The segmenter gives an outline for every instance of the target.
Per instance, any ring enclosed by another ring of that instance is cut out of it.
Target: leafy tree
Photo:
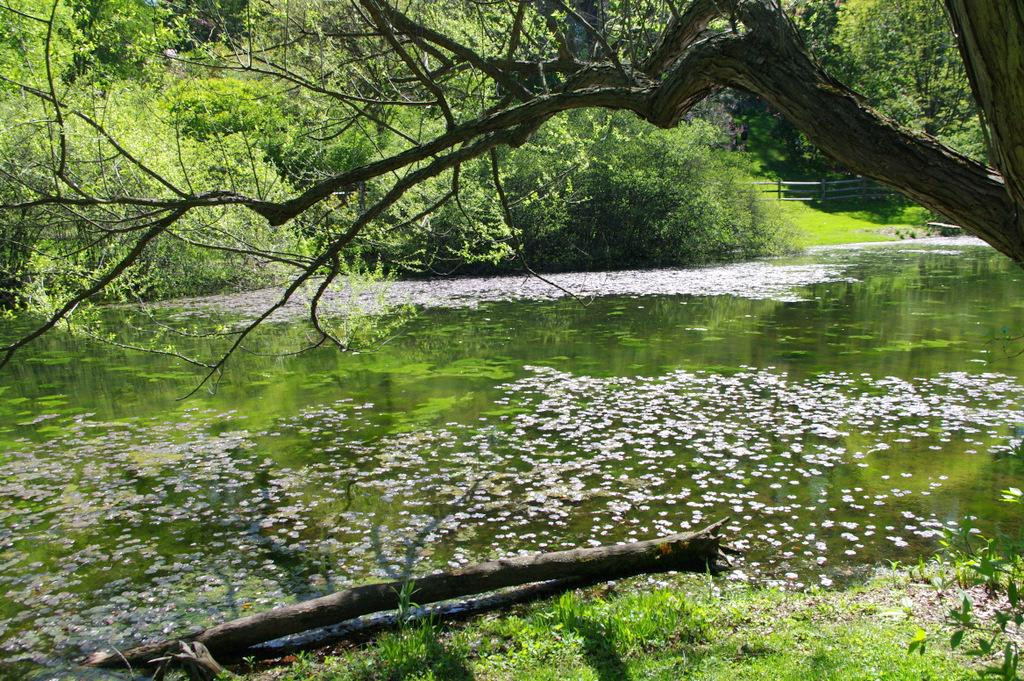
[[[62,76],[67,80],[86,78],[103,81],[119,78],[142,78],[152,63],[151,54],[160,50],[171,41],[170,14],[162,5],[148,3],[143,0],[67,0],[70,20],[63,24],[61,35],[63,45],[70,50],[72,63]]]
[[[795,23],[812,54],[823,64],[830,68],[834,69],[840,61],[840,47],[837,43],[836,36],[840,13],[843,3],[839,0],[794,0],[787,4],[786,9],[793,16]]]
[[[270,181],[251,145],[257,131],[229,134],[214,158],[196,158],[197,173],[178,157],[178,130],[159,117],[144,120],[154,134],[141,136],[106,121],[126,117],[111,88],[88,88],[61,76],[73,69],[67,46],[52,38],[74,22],[73,12],[59,1],[48,9],[26,4],[1,8],[17,25],[3,37],[14,53],[0,58],[17,67],[4,77],[4,96],[23,100],[12,128],[36,140],[31,164],[0,157],[4,221],[29,220],[52,233],[72,230],[122,249],[58,298],[37,330],[3,347],[0,363],[119,281],[182,224],[213,224],[212,213],[241,211],[273,231],[290,223],[312,249],[282,251],[244,242],[231,233],[195,242],[211,251],[232,252],[292,269],[281,298],[234,335],[234,342],[210,369],[210,377],[261,322],[306,288],[312,288],[309,320],[319,342],[332,340],[317,316],[318,297],[341,275],[346,257],[372,234],[413,232],[437,211],[458,209],[462,189],[476,191],[490,170],[492,202],[478,201],[480,213],[499,216],[504,229],[515,232],[514,206],[523,198],[507,192],[508,170],[500,167],[547,122],[574,109],[624,110],[658,129],[678,126],[697,103],[724,86],[759,95],[800,129],[819,149],[848,168],[894,186],[1019,261],[1024,261],[1024,136],[1021,38],[1024,22],[1010,4],[945,0],[976,104],[984,112],[991,169],[931,137],[894,124],[814,61],[778,0],[693,0],[683,6],[656,0],[597,6],[511,0],[485,4],[411,0],[397,4],[368,0],[347,4],[273,2],[247,10],[243,33],[196,45],[187,55],[150,54],[168,78],[197,74],[269,80],[311,114],[290,130],[305,129],[308,148],[324,145],[351,130],[373,148],[371,154],[338,171],[319,165],[299,182]],[[936,67],[949,52],[927,52],[912,115],[941,133],[946,120],[933,102],[950,95],[952,79]],[[48,255],[70,257],[58,240],[50,240]],[[623,172],[616,177],[628,186],[635,178]]]
[[[532,187],[549,187],[563,175],[571,180],[564,194],[552,190],[542,201],[525,201],[513,212],[515,225],[522,230],[522,250],[531,266],[548,270],[587,268],[592,269],[691,264],[776,253],[786,248],[786,234],[774,204],[762,202],[745,177],[729,165],[727,154],[714,148],[724,142],[720,130],[701,120],[669,130],[656,130],[622,114],[597,114],[589,123],[590,130],[579,134],[579,151],[560,163],[551,163],[551,147],[542,143],[550,134],[546,128],[538,133],[539,146],[525,145],[507,165],[518,172],[508,182],[522,194]]]
[[[177,49],[190,49],[206,43],[218,43],[243,39],[254,10],[248,0],[182,0],[172,4],[172,10],[181,21],[181,32]]]
[[[839,76],[884,112],[902,124],[940,138],[964,152],[976,157],[984,157],[984,140],[963,63],[943,8],[939,0],[849,0],[841,5],[835,32],[836,51],[830,55]]]

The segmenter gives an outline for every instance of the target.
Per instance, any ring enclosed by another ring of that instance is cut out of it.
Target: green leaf
[[[922,655],[925,653],[925,649],[928,637],[927,632],[923,629],[919,627],[910,641],[908,648],[909,653],[917,652]]]

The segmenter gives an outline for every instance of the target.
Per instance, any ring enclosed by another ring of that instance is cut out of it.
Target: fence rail
[[[873,199],[889,197],[895,194],[894,190],[864,177],[845,179],[826,179],[815,181],[791,181],[783,180],[754,182],[760,189],[762,194],[773,194],[776,200],[787,201],[823,201],[847,199]]]

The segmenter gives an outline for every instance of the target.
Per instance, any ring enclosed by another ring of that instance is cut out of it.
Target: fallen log
[[[264,643],[223,656],[222,660],[229,663],[246,659],[261,660],[277,659],[303,651],[336,645],[343,642],[354,643],[366,642],[383,632],[395,629],[405,624],[427,620],[437,624],[465,620],[478,615],[559,595],[570,590],[592,586],[607,580],[597,578],[570,578],[528,584],[470,598],[423,606],[416,606],[406,613],[388,612],[347,620],[341,623]]]
[[[725,558],[718,534],[723,520],[695,532],[675,534],[647,541],[506,558],[413,579],[412,599],[420,605],[536,582],[569,578],[596,578],[610,580],[642,574],[672,571],[699,572],[718,572],[724,567]],[[404,581],[391,581],[360,586],[237,619],[177,638],[144,645],[120,652],[96,652],[82,663],[92,667],[142,666],[181,647],[180,641],[201,642],[214,657],[227,656],[260,643],[334,624],[372,613],[397,609]]]
[[[231,676],[212,656],[203,644],[199,642],[186,643],[179,641],[180,651],[176,653],[170,653],[162,657],[150,661],[150,663],[158,665],[153,676],[153,681],[163,681],[168,670],[175,666],[180,667],[191,681],[213,681],[222,678],[226,675]]]

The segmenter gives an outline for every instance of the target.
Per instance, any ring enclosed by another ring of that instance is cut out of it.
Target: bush
[[[544,269],[597,269],[691,265],[779,253],[789,247],[787,231],[774,203],[761,201],[748,180],[732,164],[727,152],[718,147],[722,142],[718,129],[700,119],[671,130],[660,130],[627,115],[613,115],[609,132],[585,146],[586,167],[576,174],[570,191],[562,196],[560,206],[541,205],[548,215],[526,208],[520,212],[525,255],[532,265]]]
[[[510,201],[513,231],[506,227],[495,193],[488,160],[465,165],[460,176],[461,201],[453,201],[431,218],[429,227],[409,233],[426,261],[437,261],[446,271],[457,267],[476,272],[522,270],[519,254],[531,268],[543,271],[585,270],[683,266],[777,254],[791,249],[790,234],[776,204],[761,199],[724,147],[719,129],[699,119],[670,130],[659,130],[626,114],[579,112],[548,122],[528,144],[504,156],[501,165],[503,184]],[[397,261],[396,251],[382,251],[384,260]]]
[[[278,250],[303,247],[291,231],[271,228],[263,219],[242,208],[194,209],[153,242],[126,274],[103,292],[111,300],[151,299],[205,293],[266,283],[273,270],[256,264],[253,257],[229,250],[231,246]],[[100,229],[103,223],[122,216],[143,227],[150,217],[132,217],[132,209],[110,207],[93,211],[40,213],[7,211],[0,215],[0,231],[11,236],[0,241],[0,298],[44,312],[125,256],[134,243],[135,233],[111,234]],[[104,126],[137,158],[145,159],[146,166],[175,184],[195,191],[230,186],[255,196],[278,199],[294,192],[259,150],[251,152],[241,133],[226,133],[214,142],[178,136],[173,126],[152,113],[159,105],[145,90],[123,84],[109,94],[122,105],[108,110]],[[45,137],[28,126],[6,128],[0,135],[0,173],[19,180],[0,185],[0,200],[18,200],[32,196],[26,187],[43,184],[50,157]],[[126,164],[114,167],[82,164],[75,180],[84,191],[102,195],[116,183],[118,191],[131,195],[159,195],[161,189],[151,177]],[[68,122],[71,155],[96,142],[96,134],[75,119]],[[0,112],[24,103],[9,101],[0,106]],[[203,247],[208,242],[229,247],[218,251]],[[138,126],[140,114],[148,115],[148,125]]]

